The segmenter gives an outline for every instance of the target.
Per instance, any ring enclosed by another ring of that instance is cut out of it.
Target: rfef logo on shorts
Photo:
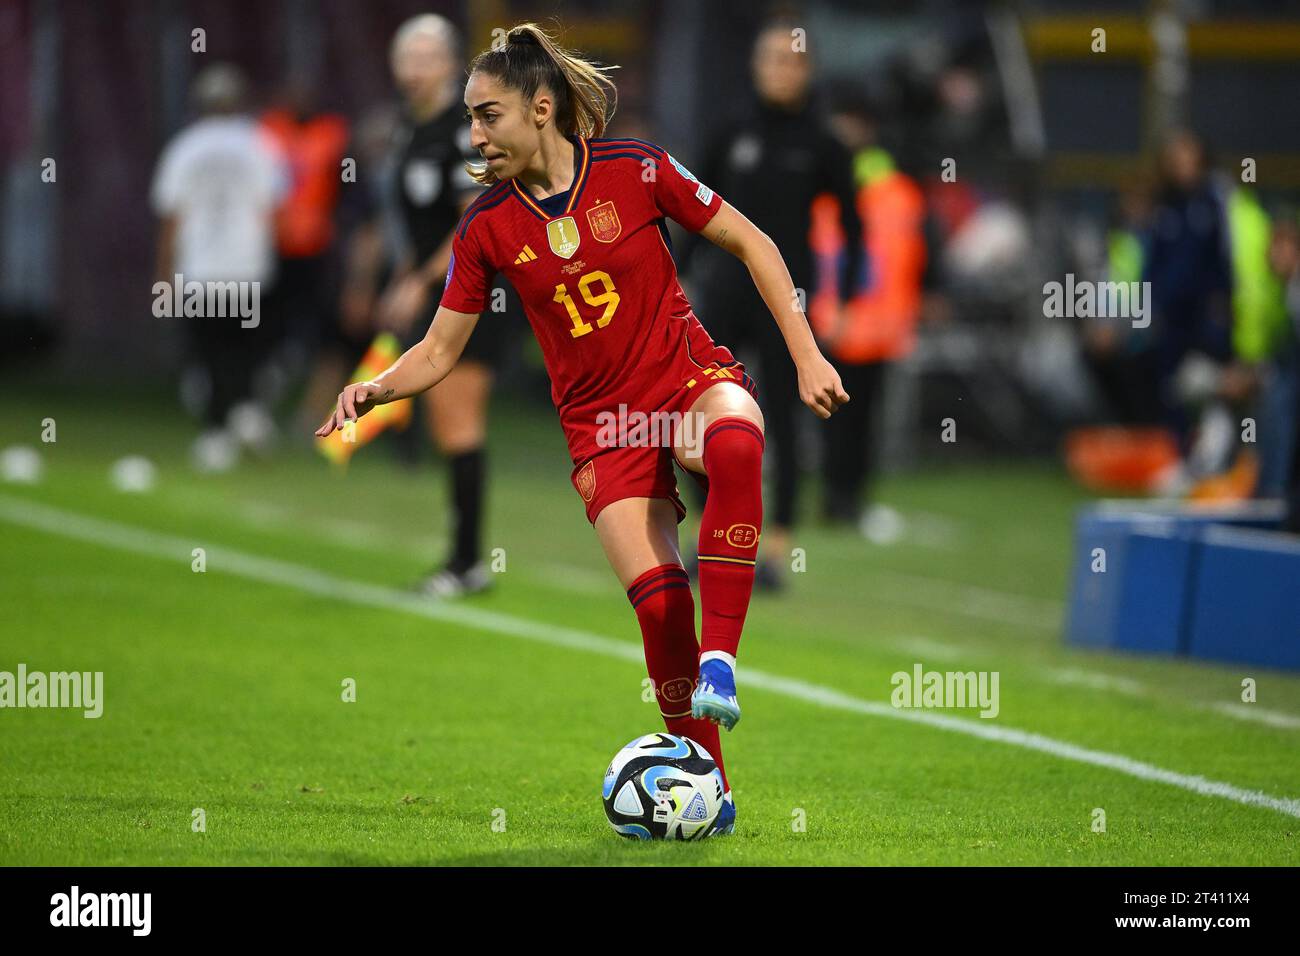
[[[588,462],[578,473],[575,479],[575,485],[585,502],[590,502],[594,496],[595,488],[594,460]]]
[[[727,530],[726,539],[732,546],[740,548],[750,548],[756,546],[758,539],[758,531],[754,525],[741,523],[733,525]]]

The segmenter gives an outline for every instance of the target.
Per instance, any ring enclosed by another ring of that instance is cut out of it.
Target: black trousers
[[[823,474],[825,487],[824,512],[827,519],[856,522],[860,514],[864,490],[873,476],[878,462],[878,426],[884,381],[889,365],[886,361],[858,364],[834,362],[850,401],[842,406],[823,424],[824,436]]]
[[[223,427],[233,406],[251,397],[253,374],[263,353],[262,338],[257,327],[243,327],[238,316],[188,317],[191,353],[194,361],[204,369],[211,390],[203,415],[205,427]]]
[[[800,469],[796,447],[797,415],[804,407],[799,398],[797,373],[782,334],[744,267],[733,263],[718,264],[703,285],[701,300],[704,306],[697,314],[716,344],[728,347],[734,354],[751,347],[757,354],[758,367],[746,369],[757,382],[760,408],[764,417],[766,458],[774,465],[774,488],[772,497],[764,496],[765,524],[786,528],[793,527]],[[696,490],[697,497],[703,499],[703,492]]]

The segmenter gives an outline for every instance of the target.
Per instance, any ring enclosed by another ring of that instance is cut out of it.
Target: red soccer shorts
[[[684,422],[686,414],[702,393],[723,381],[743,385],[757,400],[757,386],[739,361],[724,366],[716,361],[696,371],[655,411],[661,416],[650,415],[648,427],[638,433],[635,427],[628,429],[626,442],[602,450],[572,470],[571,480],[585,504],[588,519],[593,525],[601,510],[612,502],[631,497],[665,498],[672,502],[678,513],[678,524],[685,518],[686,510],[679,495],[674,469],[675,458],[671,442],[664,440],[667,429],[660,429],[659,423],[670,419],[661,417],[675,412],[678,420]],[[708,481],[706,476],[682,469],[707,491]],[[697,441],[702,441],[702,429],[695,429]]]

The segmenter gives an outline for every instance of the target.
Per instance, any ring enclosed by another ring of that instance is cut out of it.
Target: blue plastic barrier
[[[1253,502],[1227,507],[1193,507],[1180,502],[1104,502],[1083,510],[1077,518],[1074,548],[1074,563],[1066,631],[1067,642],[1081,646],[1163,654],[1192,654],[1192,635],[1201,604],[1198,600],[1198,573],[1204,538],[1211,531],[1237,529],[1270,529],[1279,526],[1283,511],[1279,502]],[[1104,551],[1105,571],[1093,570],[1098,548]]]
[[[1227,527],[1206,528],[1200,539],[1193,584],[1194,605],[1190,620],[1188,653],[1198,658],[1250,663],[1271,667],[1300,669],[1300,537],[1273,532]]]

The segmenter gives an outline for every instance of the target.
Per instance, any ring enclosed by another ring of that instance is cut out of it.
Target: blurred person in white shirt
[[[206,67],[194,80],[190,96],[199,118],[176,134],[163,150],[151,188],[151,204],[160,221],[156,280],[189,293],[191,283],[240,283],[244,305],[253,304],[252,319],[228,310],[207,310],[197,316],[186,310],[194,361],[201,375],[188,378],[187,392],[196,393],[205,428],[193,448],[193,464],[201,471],[226,471],[237,463],[241,445],[266,450],[275,436],[269,412],[253,397],[253,376],[264,357],[267,332],[261,326],[260,306],[275,280],[274,213],[288,181],[278,154],[251,117],[244,114],[248,83],[238,69],[225,63]]]

